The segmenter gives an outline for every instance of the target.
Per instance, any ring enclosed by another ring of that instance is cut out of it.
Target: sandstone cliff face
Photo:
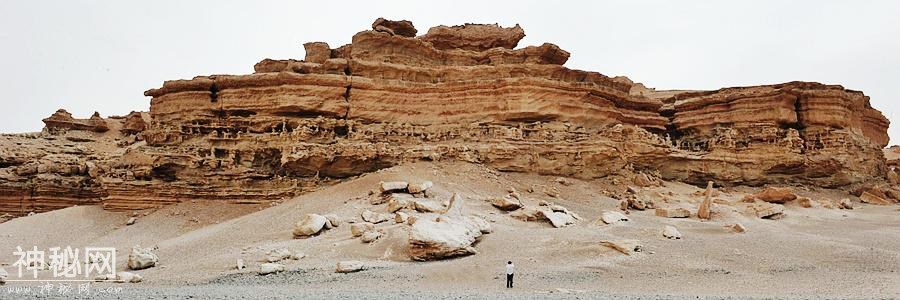
[[[525,32],[520,27],[506,28],[495,25],[439,26],[418,37],[411,22],[378,19],[371,30],[355,34],[351,43],[334,49],[322,42],[304,44],[305,60],[263,60],[254,66],[255,74],[199,76],[188,80],[173,80],[144,93],[152,98],[149,115],[140,113],[106,119],[77,120],[61,110],[46,120],[47,132],[31,136],[5,136],[0,159],[0,212],[24,213],[83,203],[102,203],[107,209],[138,209],[193,199],[257,203],[290,197],[345,178],[416,160],[457,160],[485,164],[502,171],[529,172],[587,178],[603,177],[629,168],[660,173],[665,178],[700,183],[712,180],[725,184],[754,184],[791,181],[838,187],[886,176],[884,159],[879,150],[887,143],[887,122],[862,93],[815,83],[799,83],[693,92],[650,90],[623,77],[611,78],[595,72],[568,69],[563,66],[570,54],[552,43],[515,49]],[[34,163],[49,166],[32,172]]]
[[[720,89],[716,91],[680,93],[664,100],[674,104],[662,113],[671,117],[670,133],[674,135],[675,147],[690,154],[685,156],[675,155],[677,163],[667,163],[659,168],[668,178],[679,179],[699,184],[707,180],[728,181],[733,183],[758,184],[769,182],[811,182],[819,186],[836,187],[884,177],[885,165],[880,149],[886,146],[888,139],[886,132],[889,122],[879,112],[870,106],[869,99],[860,92],[847,90],[839,86],[802,82],[793,82],[777,85]]]

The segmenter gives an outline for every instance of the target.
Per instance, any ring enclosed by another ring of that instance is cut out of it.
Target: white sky
[[[721,87],[778,83],[796,80],[841,84],[850,89],[861,90],[871,97],[873,106],[895,121],[900,111],[900,1],[574,1],[566,4],[561,1],[373,1],[21,1],[3,0],[0,6],[0,133],[38,131],[44,126],[40,120],[62,107],[79,117],[87,117],[95,110],[105,116],[126,114],[133,110],[149,110],[149,99],[142,91],[160,86],[164,80],[190,78],[197,75],[252,73],[252,65],[264,58],[303,58],[302,42],[324,41],[335,47],[349,42],[354,33],[368,29],[376,17],[411,20],[422,35],[430,26],[475,23],[521,24],[527,35],[519,46],[553,43],[572,53],[567,67],[595,71],[611,76],[623,75],[658,89],[715,89]],[[891,126],[890,136],[900,136],[900,126]]]

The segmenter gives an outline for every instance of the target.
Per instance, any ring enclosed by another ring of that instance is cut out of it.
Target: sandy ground
[[[145,281],[137,284],[94,283],[96,289],[122,287],[121,293],[104,295],[92,294],[83,298],[270,298],[275,297],[363,299],[474,298],[510,299],[537,298],[677,298],[836,298],[900,298],[900,208],[860,204],[853,210],[787,207],[785,218],[778,220],[758,219],[726,205],[717,205],[718,215],[712,220],[656,218],[652,210],[631,212],[630,223],[600,226],[596,222],[603,210],[617,210],[618,201],[603,195],[605,190],[625,190],[610,178],[593,181],[567,179],[568,185],[557,182],[555,177],[513,173],[500,173],[472,164],[420,163],[383,170],[272,206],[231,205],[191,202],[139,213],[136,225],[124,226],[131,213],[104,211],[98,207],[76,207],[20,218],[0,224],[0,264],[13,274],[14,247],[95,246],[119,248],[118,270],[125,270],[125,258],[131,246],[157,247],[162,265],[137,272]],[[292,239],[292,225],[306,213],[337,214],[347,219],[358,219],[362,210],[384,211],[384,205],[370,205],[368,193],[382,181],[411,179],[434,180],[433,199],[446,200],[456,191],[466,198],[466,212],[483,215],[494,224],[494,231],[477,244],[478,255],[426,263],[409,261],[405,252],[407,227],[391,223],[378,225],[388,234],[371,245],[352,238],[347,224],[307,239]],[[561,204],[586,219],[567,228],[553,228],[548,223],[521,222],[490,206],[484,199],[505,194],[508,187],[516,188],[534,205],[540,200]],[[287,262],[288,272],[263,277],[254,274],[268,250],[283,247],[306,254],[306,258]],[[689,208],[703,200],[695,186],[669,182],[640,192],[647,197],[664,194]],[[604,239],[640,239],[645,252],[627,256],[597,244]],[[368,266],[362,273],[334,274],[335,263],[342,260],[361,260]],[[509,259],[517,264],[516,289],[506,290],[503,264]],[[844,199],[842,192],[797,189],[798,194],[816,199]],[[754,188],[721,189],[719,199],[736,202]],[[667,240],[660,234],[664,225],[674,225],[685,235],[683,240]],[[0,298],[24,296],[6,293],[9,287],[35,286],[39,283],[12,282],[0,289]],[[724,229],[723,224],[740,222],[750,230],[741,235]],[[246,260],[249,269],[235,270],[236,259]],[[542,190],[558,188],[560,197],[550,197]],[[39,278],[50,279],[50,271],[43,271]]]

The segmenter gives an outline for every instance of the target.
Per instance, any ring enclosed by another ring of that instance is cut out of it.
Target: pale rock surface
[[[396,212],[394,216],[395,223],[401,224],[407,222],[410,216],[407,213],[403,212]]]
[[[157,265],[159,261],[159,257],[151,251],[153,250],[149,248],[142,248],[139,246],[135,246],[130,253],[127,260],[127,265],[128,269],[133,270],[139,270],[148,268],[153,267]]]
[[[621,222],[627,221],[631,220],[628,217],[621,213],[616,211],[604,211],[601,215],[600,219],[603,223],[608,224],[615,224]]]
[[[362,222],[360,223],[355,223],[350,225],[350,229],[352,237],[358,237],[362,236],[365,232],[371,231],[375,229],[375,225],[371,223],[366,222]]]
[[[418,199],[413,202],[414,210],[424,213],[433,213],[442,212],[446,209],[442,204],[436,201],[430,200]]]
[[[631,239],[624,239],[620,240],[606,240],[600,241],[600,245],[614,249],[622,253],[627,255],[631,255],[643,251],[643,246],[640,241]]]
[[[364,210],[361,214],[362,219],[366,222],[376,224],[384,222],[390,219],[391,217],[390,215],[381,213],[374,212],[369,210]]]
[[[342,218],[334,214],[327,214],[323,216],[327,219],[327,220],[330,225],[330,227],[337,227],[341,226],[344,222]]]
[[[411,195],[405,194],[399,194],[395,193],[390,195],[388,200],[387,211],[393,213],[403,209],[413,208],[414,210],[415,206],[414,200]]]
[[[364,232],[360,238],[362,242],[366,243],[370,243],[375,241],[384,235],[383,234],[382,232],[378,230],[369,230],[371,231]]]
[[[261,275],[265,275],[272,274],[285,271],[285,266],[281,264],[275,263],[264,263],[259,265],[259,269],[258,274]]]
[[[681,239],[682,235],[678,229],[673,226],[669,225],[666,225],[663,230],[662,235],[667,238],[670,239]]]
[[[421,261],[443,259],[474,254],[478,252],[473,245],[478,238],[491,230],[489,223],[480,218],[472,216],[452,216],[450,217],[442,217],[438,220],[422,219],[418,220],[413,224],[409,234],[409,254],[411,259]]]
[[[501,210],[506,211],[513,211],[518,209],[524,206],[522,202],[518,199],[508,196],[500,197],[491,199],[491,204],[495,207]]]
[[[306,214],[304,218],[297,222],[294,227],[293,232],[293,237],[306,237],[315,235],[319,233],[325,226],[328,221],[326,217],[316,214]]]
[[[433,182],[429,181],[422,181],[418,182],[414,181],[409,183],[408,188],[408,192],[412,194],[415,194],[424,193],[434,185]]]
[[[360,261],[339,261],[336,266],[336,273],[349,273],[361,271],[365,268],[364,264]]]
[[[380,185],[380,189],[381,193],[395,192],[399,192],[406,191],[409,185],[408,182],[399,181],[395,181],[393,182],[381,182]]]

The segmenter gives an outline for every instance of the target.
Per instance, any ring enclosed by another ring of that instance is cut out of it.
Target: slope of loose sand
[[[638,297],[712,296],[802,298],[900,298],[900,213],[897,206],[887,207],[858,204],[855,210],[787,207],[787,217],[780,220],[762,220],[719,206],[724,211],[711,221],[659,218],[650,211],[633,211],[627,224],[599,226],[596,222],[603,210],[616,210],[619,201],[603,196],[605,190],[625,189],[609,179],[590,181],[567,179],[570,185],[559,184],[554,177],[513,173],[499,173],[474,164],[420,163],[382,170],[272,206],[232,205],[191,202],[140,213],[136,225],[123,226],[131,214],[108,212],[96,207],[75,207],[16,219],[0,224],[0,261],[10,272],[15,246],[46,248],[54,246],[112,246],[119,249],[119,270],[124,270],[125,258],[131,246],[157,247],[162,265],[137,272],[145,278],[142,284],[124,285],[135,295],[158,297],[195,295],[217,297],[305,295],[311,297],[417,297],[423,295],[503,297],[632,295]],[[433,180],[432,198],[446,200],[456,191],[465,198],[468,212],[484,215],[495,227],[477,246],[479,254],[463,258],[427,263],[408,261],[405,251],[406,225],[380,225],[388,234],[371,245],[350,237],[348,224],[308,239],[292,239],[292,225],[306,213],[337,214],[347,219],[358,217],[363,210],[384,211],[384,206],[372,206],[367,195],[381,181],[414,179]],[[547,224],[521,222],[492,207],[483,199],[505,195],[508,187],[516,188],[534,205],[541,199],[565,206],[586,219],[573,226],[556,229]],[[257,276],[252,274],[269,249],[284,247],[307,254],[307,258],[287,262],[288,272],[274,276]],[[702,198],[693,194],[701,189],[689,185],[667,182],[665,186],[641,191],[645,194],[661,192],[694,208]],[[598,245],[603,239],[637,239],[643,242],[645,251],[629,257]],[[360,273],[344,275],[332,273],[336,262],[342,260],[362,260],[370,269]],[[517,288],[507,292],[501,275],[505,261],[513,260],[518,267]],[[839,192],[799,189],[797,193],[817,199],[840,199]],[[723,189],[719,199],[736,202],[753,188]],[[664,225],[674,225],[685,235],[683,240],[670,241],[660,235]],[[735,234],[723,229],[724,223],[740,222],[750,229],[746,234]],[[250,267],[240,272],[234,269],[236,259],[244,259]],[[559,189],[559,198],[548,196],[543,189]],[[49,271],[43,271],[40,278],[49,278]]]

